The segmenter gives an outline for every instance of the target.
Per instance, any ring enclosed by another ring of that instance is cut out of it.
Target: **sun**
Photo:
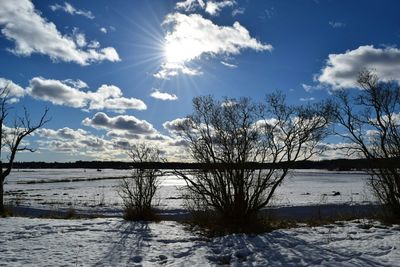
[[[173,64],[183,64],[199,57],[201,53],[202,47],[201,49],[201,44],[199,44],[198,40],[189,38],[171,39],[167,37],[164,46],[164,50],[165,54],[166,62]]]

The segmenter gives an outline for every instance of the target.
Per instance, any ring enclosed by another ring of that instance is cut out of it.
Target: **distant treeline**
[[[13,167],[17,169],[48,169],[73,168],[96,169],[130,169],[134,168],[151,169],[206,169],[265,169],[276,168],[276,169],[289,167],[297,169],[317,169],[338,170],[342,171],[349,170],[359,170],[371,168],[400,168],[400,158],[392,158],[390,159],[377,159],[373,160],[363,159],[342,159],[315,161],[301,161],[293,162],[289,164],[284,162],[283,163],[275,164],[266,163],[262,164],[251,162],[243,164],[215,164],[193,163],[171,162],[149,162],[137,163],[118,161],[87,161],[65,162],[14,162]],[[3,163],[4,168],[6,164]]]

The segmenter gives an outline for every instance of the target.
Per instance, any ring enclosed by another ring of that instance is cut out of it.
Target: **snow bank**
[[[160,266],[214,266],[220,264],[230,264],[234,266],[385,266],[400,266],[400,226],[385,226],[375,222],[347,222],[313,228],[305,227],[276,231],[260,235],[250,235],[238,234],[208,239],[190,232],[177,222],[165,221],[158,223],[131,223],[115,218],[107,218],[87,220],[63,220],[15,218],[0,219],[0,266]]]

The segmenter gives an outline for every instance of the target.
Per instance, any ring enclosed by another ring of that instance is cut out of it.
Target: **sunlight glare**
[[[177,40],[168,40],[167,38],[165,45],[165,56],[168,63],[180,64],[184,64],[184,63],[192,60],[201,55],[201,48],[199,48],[199,43],[194,40],[185,39]]]

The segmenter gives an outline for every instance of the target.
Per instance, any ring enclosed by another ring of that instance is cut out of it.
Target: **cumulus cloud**
[[[90,19],[94,19],[95,18],[91,11],[89,11],[77,9],[74,6],[67,2],[64,2],[64,5],[57,4],[51,5],[50,4],[50,8],[52,11],[56,11],[60,10],[65,12],[71,15],[80,15]]]
[[[218,1],[212,0],[207,1],[199,0],[184,0],[186,1],[181,1],[176,3],[176,9],[181,10],[183,10],[187,12],[193,11],[198,8],[202,9],[203,10],[207,13],[213,16],[218,15],[221,10],[226,7],[231,7],[235,5],[237,3],[233,0],[222,0]]]
[[[116,130],[120,130],[127,131],[134,134],[152,134],[157,132],[150,123],[144,120],[141,120],[133,116],[123,115],[119,115],[114,117],[110,117],[106,114],[102,112],[98,112],[91,118],[85,118],[82,122],[83,125],[92,127],[97,129]]]
[[[176,119],[169,121],[167,121],[163,123],[163,127],[167,130],[172,134],[175,134],[181,131],[180,125],[184,124],[188,119],[189,118],[176,118]]]
[[[101,27],[100,30],[102,32],[105,34],[107,34],[107,29],[105,27]]]
[[[170,29],[166,32],[165,41],[165,46],[166,62],[161,66],[161,70],[154,75],[158,78],[167,78],[170,76],[174,76],[181,72],[190,75],[200,75],[199,69],[190,68],[189,63],[206,55],[210,56],[227,55],[235,55],[240,54],[243,49],[252,49],[256,51],[272,51],[272,45],[262,43],[250,36],[250,32],[237,21],[231,26],[220,26],[215,24],[210,20],[204,18],[198,14],[187,15],[179,13],[174,13],[167,16],[162,24]]]
[[[175,94],[171,94],[164,92],[159,91],[161,90],[156,89],[149,95],[152,97],[156,99],[162,100],[164,101],[169,100],[174,101],[172,100],[177,100],[178,98]]]
[[[100,126],[100,128],[107,130],[106,136],[99,137],[88,131],[81,129],[73,129],[66,127],[59,129],[40,128],[35,133],[39,147],[43,150],[48,150],[57,153],[62,153],[76,156],[82,156],[95,159],[126,158],[126,150],[130,148],[132,144],[139,141],[149,143],[154,146],[161,147],[163,152],[170,159],[177,161],[188,158],[186,151],[183,147],[185,144],[183,140],[178,139],[174,139],[156,132],[143,134],[138,134],[132,131],[124,130],[110,130],[110,128]],[[115,127],[125,129],[130,127]],[[111,126],[116,124],[110,122]],[[113,117],[108,119],[112,121]]]
[[[39,129],[34,133],[42,137],[60,139],[70,140],[73,139],[80,139],[84,136],[88,134],[88,132],[82,129],[80,129],[74,130],[68,127],[66,127],[56,130],[45,128],[41,128]]]
[[[83,81],[79,79],[75,80],[71,79],[66,79],[62,81],[64,82],[62,83],[68,84],[75,88],[81,89],[84,88],[88,88],[88,85]]]
[[[8,97],[15,98],[19,98],[23,97],[26,93],[26,92],[22,87],[10,80],[4,78],[0,78],[0,89],[6,89],[8,92]]]
[[[181,1],[176,3],[176,9],[180,9],[186,11],[192,11],[196,8],[198,7],[205,8],[205,2],[202,0],[184,0],[186,1]]]
[[[87,43],[85,34],[81,33],[78,32],[76,28],[73,33],[73,38],[75,39],[75,43],[80,47],[84,47],[88,44]]]
[[[27,90],[30,95],[35,98],[51,102],[56,105],[63,105],[72,107],[77,108],[84,108],[87,104],[86,93],[70,86],[57,80],[45,79],[40,77],[36,77],[30,80],[30,84]]]
[[[125,110],[132,109],[143,110],[147,108],[145,104],[142,100],[134,98],[127,98],[123,97],[121,89],[112,85],[102,85],[96,92],[87,91],[87,92],[79,90],[87,86],[87,84],[80,80],[75,81],[71,80],[59,81],[60,80],[47,79],[40,77],[36,77],[31,80],[27,91],[32,97],[50,102],[56,105],[62,105],[77,108],[82,108],[90,110],[99,110],[106,109],[118,112],[124,112]]]
[[[115,151],[113,143],[109,140],[96,136],[82,129],[72,129],[68,127],[66,127],[59,129],[53,129],[43,128],[36,130],[35,135],[39,138],[38,143],[42,149],[44,149],[59,153],[64,153],[80,155],[96,158],[102,158],[102,155],[107,154],[117,154],[122,152],[120,151]]]
[[[357,87],[357,79],[359,72],[365,69],[371,69],[383,80],[394,80],[400,82],[400,49],[391,47],[383,48],[376,48],[372,45],[365,45],[353,50],[349,50],[341,54],[330,54],[326,62],[326,66],[322,69],[320,74],[316,77],[316,81],[330,86],[334,89],[345,88],[352,88]]]
[[[29,56],[34,53],[36,53],[49,56],[53,61],[58,61],[73,62],[82,65],[88,65],[94,62],[98,62],[106,60],[114,62],[120,60],[118,53],[113,47],[100,48],[86,47],[86,41],[83,34],[74,36],[63,35],[58,31],[55,24],[42,17],[40,12],[36,10],[33,4],[30,0],[22,0],[18,1],[10,0],[4,0],[0,2],[0,21],[1,33],[9,40],[14,42],[15,47],[8,50],[17,55],[24,56]]]
[[[87,95],[90,103],[88,110],[94,110],[107,109],[117,111],[123,111],[129,109],[145,110],[147,107],[143,101],[139,99],[135,98],[124,98],[121,89],[113,85],[103,85],[95,92],[88,92]]]
[[[222,1],[208,1],[206,4],[205,11],[211,15],[213,16],[218,15],[221,10],[222,9],[226,7],[230,7],[234,5],[235,5],[235,1],[231,0],[224,0]]]

